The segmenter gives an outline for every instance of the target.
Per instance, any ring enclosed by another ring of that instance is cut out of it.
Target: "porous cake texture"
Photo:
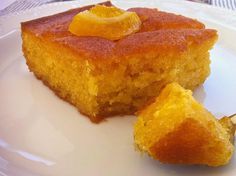
[[[217,34],[215,30],[205,28],[203,24],[195,20],[170,13],[163,12],[156,9],[140,8],[128,9],[137,13],[142,22],[141,30],[136,33],[116,41],[112,41],[99,37],[79,37],[72,34],[68,31],[68,27],[74,15],[78,13],[91,8],[93,6],[86,6],[50,16],[22,23],[23,52],[28,66],[31,71],[60,97],[69,102],[78,108],[80,112],[90,117],[92,121],[96,122],[106,117],[114,115],[123,115],[132,114],[149,99],[159,94],[161,89],[167,84],[174,81],[186,88],[193,89],[200,84],[204,82],[210,72],[209,66],[210,62],[209,57],[209,51],[214,44],[217,38]],[[111,6],[111,2],[105,2],[104,5]]]
[[[225,117],[218,121],[214,116],[192,97],[192,93],[190,90],[186,90],[176,83],[171,83],[166,86],[158,97],[140,111],[134,129],[134,137],[135,143],[139,150],[147,153],[152,157],[164,163],[179,164],[201,164],[211,166],[219,166],[227,164],[232,156],[234,151],[233,138],[235,130],[231,121],[230,118]]]

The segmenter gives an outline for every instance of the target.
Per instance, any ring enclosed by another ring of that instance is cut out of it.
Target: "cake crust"
[[[160,53],[164,55],[170,51],[179,52],[186,51],[189,44],[192,43],[198,45],[210,39],[217,38],[217,31],[210,29],[204,29],[204,25],[200,22],[180,15],[158,11],[157,9],[135,8],[128,9],[128,11],[136,12],[142,21],[142,27],[137,33],[129,36],[117,41],[113,41],[98,37],[79,37],[72,34],[68,31],[68,27],[74,15],[78,13],[91,8],[93,6],[86,6],[50,16],[22,23],[22,31],[31,33],[50,42],[57,44],[72,50],[76,55],[83,56],[95,63],[103,60],[112,59],[116,60],[120,58],[124,55],[128,57],[133,55],[137,55],[141,53],[151,53],[155,52],[158,56]],[[101,3],[107,6],[113,5],[109,2]]]

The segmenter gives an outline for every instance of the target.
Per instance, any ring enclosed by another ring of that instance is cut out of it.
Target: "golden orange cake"
[[[166,86],[155,100],[140,111],[134,129],[134,137],[135,143],[140,151],[148,153],[152,157],[164,163],[179,164],[200,164],[212,166],[217,166],[224,165],[228,163],[233,154],[234,148],[233,144],[235,128],[230,118],[225,117],[220,120],[218,120],[198,102],[192,97],[192,93],[190,90],[186,90],[176,83],[171,83]]]
[[[91,120],[95,122],[112,115],[121,115],[132,114],[150,98],[158,95],[161,89],[168,83],[175,81],[186,88],[193,89],[200,84],[204,82],[210,72],[209,66],[210,62],[209,57],[209,51],[212,47],[217,39],[217,34],[215,30],[209,29],[205,29],[204,25],[196,20],[170,13],[163,12],[156,9],[140,8],[136,8],[128,9],[128,11],[136,12],[142,22],[140,30],[136,33],[114,41],[99,37],[91,37],[89,36],[81,37],[74,35],[67,30],[73,18],[78,13],[89,9],[93,6],[86,6],[50,16],[26,22],[21,24],[23,44],[23,51],[28,66],[31,71],[60,97],[69,102],[78,108],[80,112],[90,117]],[[105,2],[104,5],[111,6],[111,2]]]

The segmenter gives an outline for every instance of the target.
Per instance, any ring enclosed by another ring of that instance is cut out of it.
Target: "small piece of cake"
[[[163,87],[174,80],[186,88],[193,89],[200,84],[204,82],[210,72],[209,66],[210,62],[209,57],[209,51],[212,47],[217,39],[217,34],[215,30],[205,28],[203,24],[195,20],[178,15],[159,11],[157,9],[139,8],[128,9],[128,11],[136,12],[142,22],[140,30],[136,33],[115,41],[109,40],[101,37],[91,36],[80,37],[73,34],[68,31],[70,23],[75,15],[89,9],[94,6],[86,6],[50,16],[22,23],[21,27],[22,31],[23,49],[24,54],[28,66],[31,71],[60,97],[69,102],[78,108],[80,112],[90,117],[91,120],[95,122],[112,115],[123,115],[132,114],[149,99],[158,95]],[[111,2],[106,2],[102,5],[111,6]]]
[[[171,83],[166,86],[154,101],[139,112],[138,118],[134,128],[134,137],[135,143],[139,150],[143,152],[147,152],[150,156],[164,163],[179,164],[201,164],[211,166],[218,166],[227,164],[232,156],[234,149],[233,142],[235,129],[230,119],[230,118],[225,117],[218,121],[217,119],[192,97],[192,93],[190,90],[186,90],[176,83]]]

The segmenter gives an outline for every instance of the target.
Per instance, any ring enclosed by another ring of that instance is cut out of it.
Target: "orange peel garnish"
[[[102,5],[97,5],[88,10],[84,11],[75,15],[72,21],[69,26],[69,31],[75,35],[80,36],[96,36],[101,37],[112,40],[117,40],[136,32],[140,29],[141,23],[141,22],[138,16],[135,12],[130,12],[119,9],[113,6],[110,7]]]

